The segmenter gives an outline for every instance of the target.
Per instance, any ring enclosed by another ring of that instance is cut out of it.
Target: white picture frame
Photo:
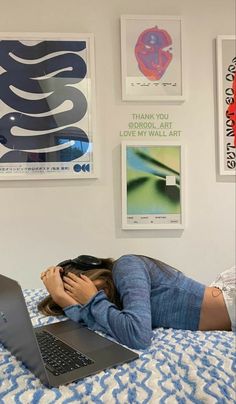
[[[216,41],[217,69],[217,93],[218,115],[218,128],[219,172],[220,175],[235,175],[236,161],[236,35],[218,35]]]
[[[177,103],[185,101],[184,65],[183,58],[182,18],[178,16],[148,15],[122,15],[120,19],[121,21],[121,62],[122,84],[122,99],[125,101],[148,101]]]
[[[183,147],[181,143],[171,142],[129,141],[123,141],[121,147],[122,185],[122,228],[130,230],[145,229],[183,229],[185,224],[184,215],[184,167]]]
[[[26,33],[0,33],[0,77],[1,81],[0,96],[0,180],[27,180],[97,178],[97,157],[95,115],[95,77],[94,54],[94,34]]]

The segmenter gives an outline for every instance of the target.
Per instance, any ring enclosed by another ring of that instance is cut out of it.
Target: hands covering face
[[[98,291],[96,287],[92,281],[86,276],[82,274],[78,277],[78,276],[72,273],[68,273],[67,276],[63,277],[64,288],[68,295],[77,301],[78,303],[83,305],[87,303]]]
[[[41,273],[41,279],[49,293],[55,302],[62,308],[70,305],[81,304],[85,304],[96,294],[98,290],[92,281],[86,276],[81,274],[80,277],[72,273],[69,273],[61,279],[61,273],[63,270],[61,267],[53,266]]]

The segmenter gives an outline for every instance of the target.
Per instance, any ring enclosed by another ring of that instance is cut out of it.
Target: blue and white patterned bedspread
[[[42,385],[40,381],[20,363],[0,344],[0,404],[7,404],[13,403],[32,404],[75,403],[86,404],[92,403],[125,404],[165,403],[169,404],[180,403],[207,403],[211,404],[218,403],[222,404],[235,403],[235,376],[236,372],[235,335],[231,332],[194,332],[168,329],[158,329],[154,331],[154,336],[151,347],[140,353],[140,358],[133,362],[104,371],[67,386],[49,389]],[[34,327],[53,322],[55,318],[41,316],[37,310],[37,304],[45,295],[45,290],[28,290],[24,292]]]

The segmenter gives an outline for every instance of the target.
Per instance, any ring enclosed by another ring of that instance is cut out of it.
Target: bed
[[[83,404],[88,403],[120,403],[124,404],[131,403],[167,403],[171,404],[178,403],[219,403],[224,404],[235,403],[235,377],[236,371],[235,334],[231,332],[195,332],[160,328],[154,331],[152,345],[144,351],[139,351],[140,357],[133,362],[104,371],[78,382],[65,386],[50,389],[41,384],[39,380],[19,362],[0,344],[0,404],[20,403],[24,404],[75,403]],[[37,326],[58,321],[53,317],[45,317],[37,312],[37,304],[45,295],[45,291],[40,289],[23,290],[33,325]]]

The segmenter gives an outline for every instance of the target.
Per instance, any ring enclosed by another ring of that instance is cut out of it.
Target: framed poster
[[[89,178],[96,176],[95,124],[94,40],[93,34],[47,34],[38,33],[32,34],[2,33],[0,43],[0,180],[7,180]]]
[[[219,171],[221,175],[235,175],[236,161],[236,36],[230,35],[217,36],[217,76],[218,98],[218,121],[219,129],[218,127],[219,143]]]
[[[133,142],[122,142],[122,229],[181,229],[184,227],[183,186],[183,148],[180,144],[174,143],[142,142]]]
[[[176,16],[140,15],[123,15],[121,18],[121,49],[122,71],[122,96],[123,100],[146,101],[169,101],[180,102],[184,101],[183,58],[182,33],[182,22],[180,17]]]

